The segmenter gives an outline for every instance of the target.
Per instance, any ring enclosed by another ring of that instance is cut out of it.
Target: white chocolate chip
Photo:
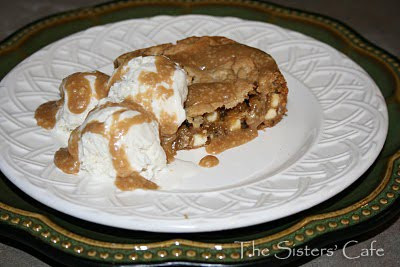
[[[241,127],[241,120],[239,119],[237,119],[233,121],[230,126],[230,131],[234,131],[240,129]]]
[[[215,111],[211,113],[206,116],[206,118],[209,122],[213,122],[216,121],[218,117],[218,113]]]
[[[193,124],[193,118],[191,117],[187,117],[187,121],[191,124]]]
[[[273,94],[271,100],[271,106],[275,108],[279,105],[280,99],[280,98],[279,94]]]
[[[275,118],[277,114],[276,109],[272,108],[268,110],[265,116],[266,121],[267,120],[270,120]]]
[[[199,128],[203,122],[204,120],[202,116],[198,116],[194,118],[192,123],[194,128]]]
[[[198,147],[204,145],[207,141],[207,136],[200,134],[195,134],[193,137],[193,145],[194,147]]]

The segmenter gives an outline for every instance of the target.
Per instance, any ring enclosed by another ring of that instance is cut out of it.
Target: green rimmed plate
[[[218,242],[222,242],[222,239],[217,240]],[[225,233],[224,236],[229,236],[230,235]],[[312,232],[308,231],[309,235]],[[173,238],[172,236],[168,237],[168,238]],[[233,241],[234,236],[231,237]],[[251,236],[249,236],[245,238],[250,238]],[[196,237],[193,237],[194,239],[196,239]],[[218,255],[222,257],[224,256]],[[254,240],[255,236],[253,237]],[[319,228],[319,229],[322,229],[322,228]],[[207,254],[204,255],[207,256]],[[245,230],[243,230],[244,232]],[[214,255],[215,253],[213,254]],[[382,88],[382,86],[381,87]],[[85,250],[85,251],[87,251]],[[126,3],[125,3],[126,4]],[[243,5],[243,4],[242,5]],[[167,237],[166,238],[167,238]],[[199,239],[198,239],[199,240]],[[204,240],[204,239],[203,239]],[[129,241],[128,241],[129,242]],[[85,248],[86,249],[86,248]],[[140,253],[139,253],[140,254]],[[110,255],[111,255],[111,254]],[[126,256],[126,255],[125,255]],[[214,256],[213,256],[214,257]]]

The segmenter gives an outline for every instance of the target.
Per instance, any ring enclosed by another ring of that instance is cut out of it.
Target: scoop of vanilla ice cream
[[[98,71],[92,72],[81,72],[75,73],[65,78],[60,85],[60,93],[62,97],[62,105],[56,115],[56,123],[53,130],[56,137],[60,140],[62,144],[66,145],[71,132],[77,127],[80,126],[85,119],[88,113],[98,104],[99,100],[107,96],[108,92],[107,83],[109,76]]]
[[[118,102],[128,99],[140,104],[147,110],[153,113],[159,122],[162,134],[173,134],[187,117],[184,108],[184,103],[188,93],[186,72],[175,63],[163,56],[147,56],[145,57],[136,57],[126,61],[120,67],[115,70],[110,79],[110,89],[108,97],[109,101]]]
[[[128,128],[127,132],[122,133],[117,133],[118,139],[112,139],[113,131],[118,123],[122,123],[142,114],[140,111],[127,108],[113,103],[110,107],[107,103],[105,105],[101,105],[88,114],[86,119],[80,127],[81,137],[78,144],[79,148],[79,159],[81,163],[81,169],[87,171],[94,177],[102,177],[115,178],[118,174],[113,164],[113,160],[116,156],[110,152],[110,143],[111,141],[111,148],[117,147],[123,149],[131,169],[137,171],[140,175],[149,180],[153,179],[155,175],[164,169],[167,162],[166,155],[160,144],[158,125],[157,121],[152,119],[147,122],[137,123],[131,125],[123,124]],[[103,124],[101,133],[84,129],[91,123]],[[117,118],[115,114],[118,114]]]

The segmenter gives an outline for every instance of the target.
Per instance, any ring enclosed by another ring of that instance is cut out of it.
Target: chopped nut
[[[200,134],[197,134],[193,135],[193,146],[196,147],[203,146],[207,141],[207,136]]]
[[[279,105],[280,99],[280,98],[279,94],[273,94],[271,100],[271,106],[275,108]]]
[[[276,109],[272,108],[268,110],[266,116],[265,114],[265,119],[268,120],[274,119],[275,118],[277,114]]]
[[[230,126],[230,131],[234,131],[240,129],[241,129],[241,120],[239,119],[237,119],[233,121]]]
[[[214,112],[207,114],[206,118],[209,122],[213,122],[217,120],[218,116],[218,114],[215,110]]]

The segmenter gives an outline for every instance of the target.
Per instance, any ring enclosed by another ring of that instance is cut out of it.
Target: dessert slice
[[[207,151],[215,154],[250,141],[258,135],[257,130],[273,126],[281,120],[286,111],[288,89],[284,78],[279,70],[275,60],[268,54],[258,49],[241,44],[224,37],[212,36],[192,37],[178,41],[174,44],[165,44],[138,50],[122,55],[115,60],[114,64],[116,68],[126,61],[139,56],[162,55],[177,63],[186,71],[189,78],[188,86],[188,96],[185,103],[186,119],[175,134],[162,138],[163,146],[169,156],[173,156],[177,150],[190,149],[205,146]]]

